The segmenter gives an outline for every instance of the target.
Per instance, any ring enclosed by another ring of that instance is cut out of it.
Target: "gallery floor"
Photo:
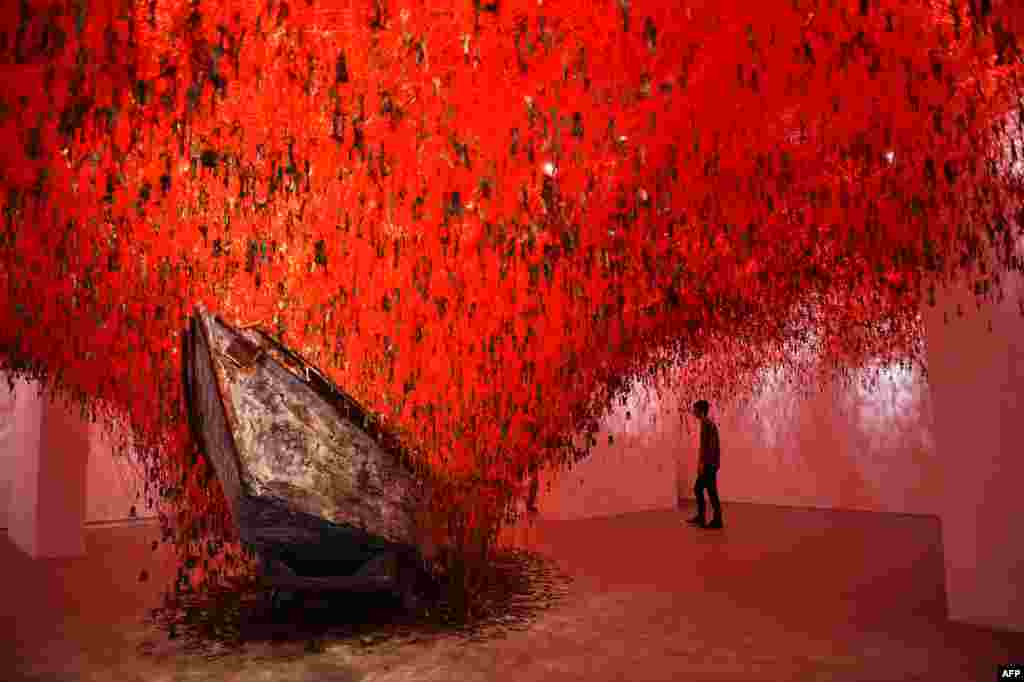
[[[527,539],[537,551],[550,555],[573,579],[563,596],[519,628],[469,639],[457,633],[405,630],[402,636],[377,636],[371,631],[322,627],[314,645],[296,638],[253,634],[242,646],[215,657],[187,652],[182,644],[143,620],[175,570],[150,549],[157,530],[149,524],[88,528],[86,559],[30,561],[4,536],[0,537],[0,679],[57,682],[76,680],[305,680],[332,681],[549,680],[624,681],[687,680],[980,681],[995,679],[996,665],[1024,658],[1024,634],[1004,633],[946,622],[943,588],[943,568],[938,520],[929,517],[799,509],[733,503],[726,505],[726,529],[706,532],[683,523],[687,511],[652,511],[594,520],[537,522]],[[137,581],[144,567],[150,580]],[[310,615],[324,607],[312,604]]]

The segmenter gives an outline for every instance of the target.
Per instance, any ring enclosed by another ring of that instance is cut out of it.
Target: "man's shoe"
[[[694,517],[687,520],[687,523],[703,527],[705,523],[704,519],[700,517]]]
[[[719,519],[715,519],[708,524],[702,527],[713,529],[719,529],[723,528],[723,522]]]

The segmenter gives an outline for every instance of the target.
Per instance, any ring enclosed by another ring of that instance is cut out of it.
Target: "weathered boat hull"
[[[416,514],[427,492],[397,445],[356,402],[332,385],[320,372],[262,332],[232,328],[200,307],[196,311],[182,345],[185,389],[192,425],[218,475],[242,539],[264,558],[264,575],[277,585],[291,589],[370,589],[401,583],[403,571],[418,561]]]

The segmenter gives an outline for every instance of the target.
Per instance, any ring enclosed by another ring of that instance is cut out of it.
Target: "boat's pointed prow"
[[[197,305],[183,338],[183,364],[187,407],[195,436],[214,466],[236,523],[241,516],[241,504],[245,494],[239,469],[239,462],[234,439],[234,430],[225,409],[219,377],[217,354],[212,347],[210,323],[212,319],[203,306]]]
[[[200,305],[194,306],[187,359],[187,385],[203,444],[229,497],[233,497],[242,538],[286,534],[285,529],[268,530],[268,525],[287,524],[288,514],[300,514],[390,544],[416,546],[416,512],[426,493],[396,443],[356,401],[331,384],[326,375],[258,329],[238,329],[228,325]]]

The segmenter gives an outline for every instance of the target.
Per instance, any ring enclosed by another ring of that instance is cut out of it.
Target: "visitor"
[[[687,521],[702,528],[714,529],[723,527],[720,501],[717,488],[717,475],[720,465],[720,446],[718,429],[716,425],[709,417],[710,404],[705,400],[699,400],[693,404],[693,413],[700,421],[700,440],[698,466],[698,473],[694,489],[697,505],[697,515]],[[705,523],[705,506],[704,493],[707,490],[714,516],[710,523]]]

